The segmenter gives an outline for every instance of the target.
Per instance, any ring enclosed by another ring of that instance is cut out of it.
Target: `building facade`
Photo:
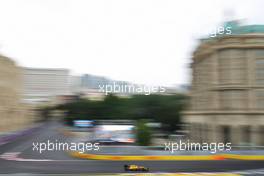
[[[234,145],[264,145],[264,140],[263,136],[264,132],[264,26],[259,25],[249,26],[240,26],[233,22],[231,26],[233,30],[231,35],[224,35],[213,38],[203,39],[193,54],[192,63],[192,85],[190,94],[191,98],[190,107],[184,114],[184,122],[188,124],[190,140],[198,142],[230,142]]]
[[[22,80],[21,78],[22,74],[22,70],[18,67],[16,65],[12,60],[4,56],[0,55],[0,134],[12,131],[21,129],[32,123],[33,119],[33,113],[30,112],[27,106],[22,103],[22,95],[21,97],[22,89]]]
[[[54,103],[56,102],[56,98],[57,96],[68,95],[70,94],[69,85],[70,87],[70,81],[69,70],[65,69],[58,69],[36,68],[22,68],[23,70],[23,99],[25,103],[36,104]]]

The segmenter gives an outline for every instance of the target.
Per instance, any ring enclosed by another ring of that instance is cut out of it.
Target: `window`
[[[203,59],[197,63],[196,63],[194,71],[194,80],[198,89],[200,88],[204,88],[204,86],[206,86],[212,81],[210,81],[212,73],[211,67],[211,58],[205,58],[207,59]]]
[[[243,140],[242,138],[243,143],[247,145],[250,144],[251,140],[251,134],[250,136],[251,132],[251,127],[249,126],[244,126],[240,129],[242,129],[242,134]]]
[[[227,50],[223,50],[225,51],[221,51],[219,57],[219,80],[221,84],[226,84],[231,82],[230,77],[230,62],[229,51]]]
[[[230,49],[228,50],[224,50],[220,52],[219,59],[219,79],[221,84],[243,84],[246,80],[246,61],[245,52],[244,50],[234,49]]]
[[[255,74],[256,84],[259,85],[264,85],[264,56],[263,54],[263,58],[256,58],[256,67]]]
[[[255,54],[256,58],[263,58],[264,56],[264,50],[262,49],[257,49],[259,50],[255,50]]]
[[[256,99],[256,108],[259,109],[264,109],[264,89],[259,89],[261,90],[256,90],[256,95],[255,93]]]
[[[243,90],[225,90],[220,92],[220,99],[221,109],[226,109],[235,110],[242,109],[246,107],[245,104],[245,100],[246,96],[245,95],[245,91]]]

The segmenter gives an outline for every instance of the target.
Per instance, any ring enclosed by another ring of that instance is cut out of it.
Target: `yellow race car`
[[[125,172],[126,171],[149,171],[149,168],[141,166],[133,165],[124,165]]]

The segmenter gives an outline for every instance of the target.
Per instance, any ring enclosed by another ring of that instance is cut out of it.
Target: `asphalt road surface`
[[[62,142],[69,140],[59,131],[63,127],[60,123],[52,121],[44,124],[32,133],[21,137],[9,143],[0,146],[0,174],[21,173],[46,174],[54,174],[87,173],[124,173],[124,164],[135,164],[149,167],[151,172],[223,172],[247,170],[264,168],[264,161],[245,161],[231,160],[209,161],[114,161],[84,160],[70,157],[65,151],[47,151],[40,154],[38,151],[34,151],[32,143],[47,141],[48,140],[53,141],[57,140]]]

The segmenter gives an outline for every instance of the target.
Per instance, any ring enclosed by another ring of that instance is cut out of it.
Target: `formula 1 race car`
[[[126,171],[149,171],[149,168],[141,166],[133,165],[124,165],[125,172]]]

